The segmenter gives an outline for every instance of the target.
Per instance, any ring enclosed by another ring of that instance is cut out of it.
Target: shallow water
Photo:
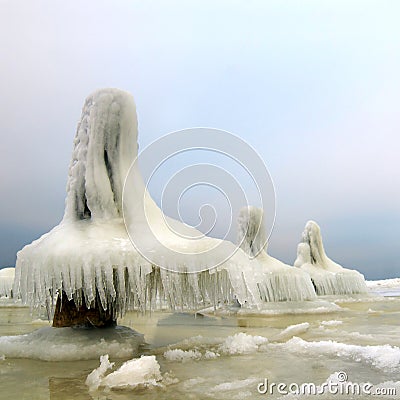
[[[3,302],[0,307],[0,356],[4,353],[5,359],[0,361],[0,399],[124,399],[228,399],[279,398],[288,399],[307,398],[306,396],[284,396],[275,390],[273,394],[260,394],[256,388],[267,378],[269,383],[314,383],[320,385],[336,372],[344,371],[352,383],[370,382],[375,385],[388,381],[387,387],[396,389],[397,394],[376,396],[366,395],[339,395],[309,396],[308,398],[345,399],[400,398],[400,297],[376,297],[364,298],[348,297],[344,298],[324,298],[325,302],[335,302],[340,308],[327,313],[308,309],[306,315],[298,311],[288,315],[284,305],[262,315],[226,313],[195,316],[189,314],[160,312],[144,316],[129,312],[117,323],[143,333],[147,346],[129,347],[132,339],[127,333],[121,340],[105,336],[102,349],[117,353],[124,349],[124,358],[117,359],[110,354],[110,361],[116,361],[115,369],[128,359],[142,355],[155,355],[160,367],[163,378],[156,386],[141,385],[133,389],[111,390],[102,387],[91,392],[85,382],[87,375],[99,365],[99,358],[77,361],[44,361],[13,357],[7,336],[29,334],[20,340],[19,354],[38,358],[38,354],[50,354],[55,345],[50,337],[40,352],[37,347],[42,345],[31,332],[41,329],[48,334],[49,323],[31,316],[28,308],[11,306]],[[88,358],[90,343],[74,338],[75,347],[61,349],[76,357]],[[95,345],[102,334],[85,332],[85,341],[91,334]],[[284,313],[275,312],[281,307]]]

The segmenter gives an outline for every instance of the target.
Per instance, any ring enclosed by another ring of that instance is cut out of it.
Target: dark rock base
[[[108,327],[116,325],[116,316],[112,309],[104,310],[101,306],[99,301],[97,301],[89,308],[84,304],[78,307],[75,304],[74,300],[68,300],[68,299],[64,292],[62,296],[58,295],[53,320],[53,327],[83,327],[88,328],[92,327],[99,328]]]

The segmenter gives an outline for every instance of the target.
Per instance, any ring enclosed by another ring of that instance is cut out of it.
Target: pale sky
[[[0,163],[1,198],[0,203],[0,267],[14,265],[16,251],[56,225],[62,219],[68,168],[77,123],[85,97],[100,87],[116,87],[129,91],[135,97],[139,122],[139,143],[141,148],[169,132],[195,126],[214,127],[232,132],[256,148],[268,167],[275,184],[277,200],[277,217],[269,248],[270,254],[292,265],[304,225],[310,218],[320,223],[327,255],[347,268],[356,268],[371,279],[400,276],[400,263],[397,251],[400,234],[400,23],[400,2],[395,0],[235,1],[38,1],[0,0],[0,132],[2,140]]]

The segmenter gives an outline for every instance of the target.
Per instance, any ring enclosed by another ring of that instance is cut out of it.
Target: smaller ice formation
[[[240,246],[253,260],[251,261],[253,268],[246,271],[243,273],[256,274],[257,284],[261,299],[268,302],[273,301],[299,301],[315,299],[316,295],[309,275],[305,272],[283,263],[267,254],[265,244],[265,230],[263,222],[263,209],[251,206],[243,208],[240,212],[238,219],[238,242]],[[248,280],[252,280],[249,276]]]
[[[13,297],[13,288],[15,272],[15,268],[9,267],[11,268],[4,268],[0,270],[0,297],[6,297],[10,298]]]
[[[323,246],[320,228],[314,221],[308,221],[302,235],[302,242],[298,245],[297,254],[297,258],[294,265],[310,275],[316,291],[318,295],[347,294],[367,293],[368,291],[363,275],[357,271],[344,268],[327,257]]]

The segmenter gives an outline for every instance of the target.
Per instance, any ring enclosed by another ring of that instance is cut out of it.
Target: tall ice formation
[[[318,295],[341,294],[346,294],[367,293],[367,287],[363,275],[357,271],[344,268],[327,257],[323,246],[320,228],[314,221],[308,221],[302,235],[302,242],[298,245],[297,254],[297,258],[294,265],[304,271],[310,274],[317,293]]]
[[[258,300],[252,282],[246,282],[241,271],[244,264],[248,263],[247,257],[241,250],[224,263],[214,268],[213,259],[205,258],[202,272],[187,274],[175,273],[153,264],[139,254],[131,243],[124,225],[122,207],[122,196],[125,178],[132,163],[137,156],[137,120],[134,100],[130,94],[116,89],[103,89],[92,94],[86,99],[74,141],[72,157],[69,169],[65,214],[59,225],[18,252],[14,290],[21,296],[23,302],[36,306],[47,305],[49,314],[53,311],[57,294],[63,297],[58,306],[74,303],[77,308],[91,308],[101,305],[102,310],[112,310],[114,314],[123,313],[128,309],[168,308],[196,308],[200,306],[230,302],[235,296],[240,303],[256,304]],[[163,216],[144,187],[138,170],[136,178],[143,189],[136,198],[134,193],[128,193],[126,209],[134,212],[144,197],[153,211],[152,216],[159,219],[161,225]],[[175,271],[187,272],[187,266],[178,259],[172,261]],[[208,237],[204,245],[213,246],[222,242]],[[179,249],[180,241],[174,244]]]
[[[266,241],[266,236],[263,220],[263,209],[250,206],[241,209],[238,219],[238,241],[242,249],[253,259],[252,263],[253,269],[247,272],[252,273],[257,272],[257,285],[261,299],[265,301],[295,301],[310,300],[316,297],[315,291],[308,273],[287,265],[280,261],[272,257],[267,253],[265,245]]]

